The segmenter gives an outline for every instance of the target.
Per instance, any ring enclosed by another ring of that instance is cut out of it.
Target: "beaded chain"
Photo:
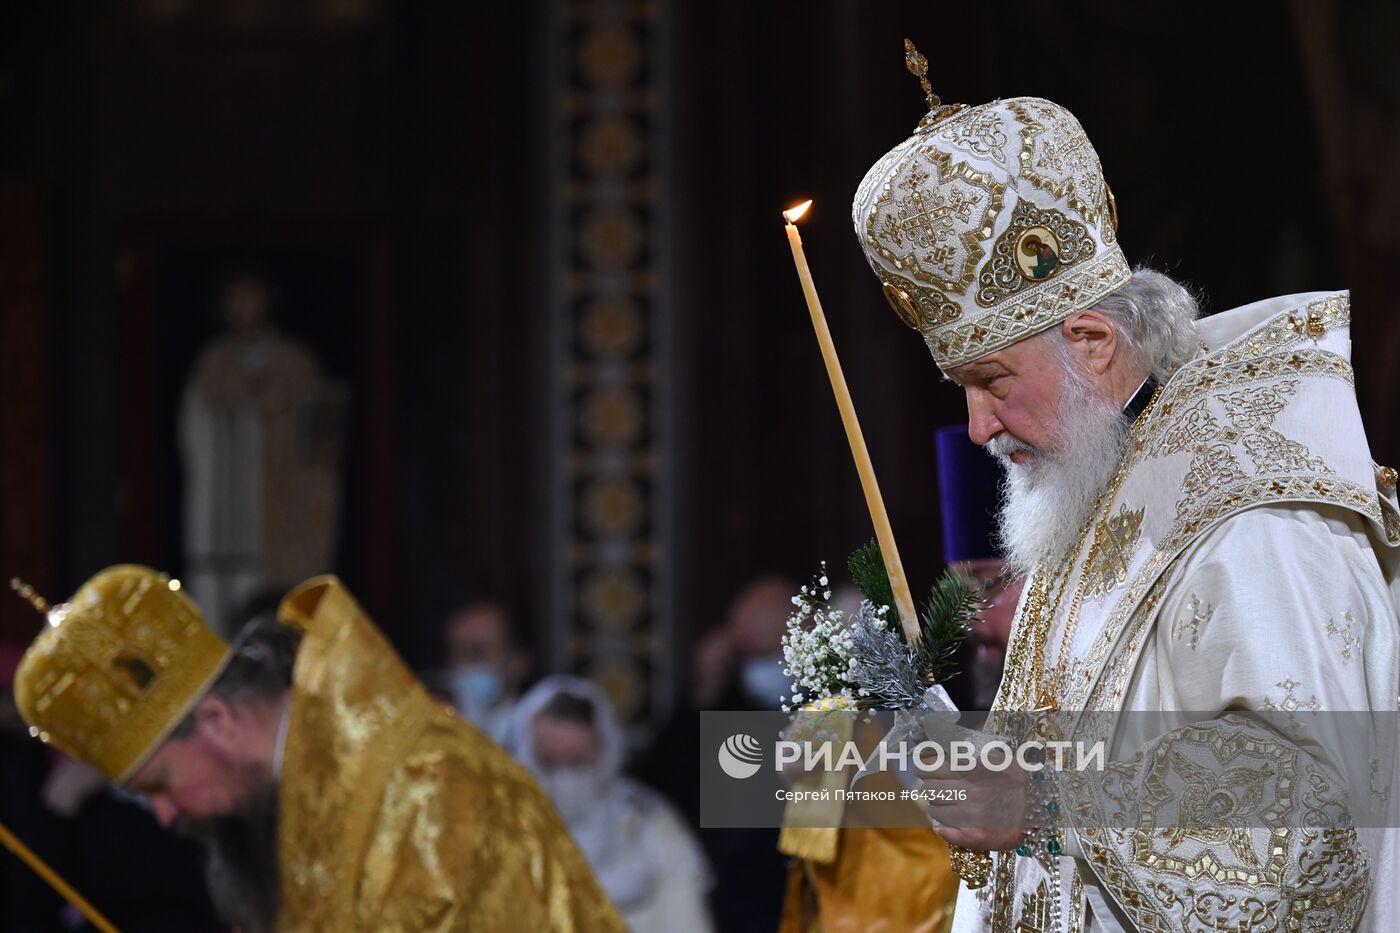
[[[1058,858],[1064,850],[1060,830],[1060,806],[1054,777],[1043,754],[1038,754],[1040,769],[1032,772],[1029,781],[1026,804],[1023,840],[1014,850],[1017,856],[1039,858],[1042,851],[1048,856],[1048,868],[1051,876],[1048,888],[1050,929],[1062,931],[1061,882]]]

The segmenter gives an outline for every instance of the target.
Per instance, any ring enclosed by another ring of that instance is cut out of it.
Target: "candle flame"
[[[802,203],[782,212],[785,219],[790,223],[794,223],[804,215],[813,203],[810,199]]]

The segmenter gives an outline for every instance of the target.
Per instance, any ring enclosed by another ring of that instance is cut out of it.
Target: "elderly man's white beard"
[[[1015,575],[1025,575],[1039,565],[1053,566],[1065,558],[1076,543],[1084,523],[1117,470],[1130,424],[1117,403],[1096,394],[1094,386],[1069,363],[1062,371],[1061,396],[1057,414],[1058,425],[1052,440],[1055,451],[1049,454],[1005,434],[992,439],[986,447],[1004,466],[1003,503],[998,516],[998,542]],[[1020,450],[1033,455],[1018,464],[1009,458]]]

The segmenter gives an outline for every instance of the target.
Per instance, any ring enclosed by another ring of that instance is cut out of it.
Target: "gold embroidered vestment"
[[[300,586],[282,603],[280,618],[301,632],[281,778],[279,842],[282,888],[280,931],[551,931],[555,933],[620,933],[624,928],[543,792],[525,770],[477,730],[432,700],[348,592],[334,577],[319,577]]]

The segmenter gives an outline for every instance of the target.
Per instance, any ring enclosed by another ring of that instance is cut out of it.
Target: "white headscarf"
[[[543,679],[524,695],[514,708],[506,745],[519,761],[538,774],[540,770],[530,739],[531,725],[540,712],[561,693],[588,703],[593,708],[593,728],[597,741],[596,775],[603,780],[610,780],[620,773],[627,754],[626,737],[609,698],[603,690],[591,681],[568,675],[553,675]]]
[[[626,755],[626,739],[609,699],[597,685],[577,677],[558,675],[545,678],[525,695],[515,709],[510,732],[512,750],[518,759],[534,772],[560,812],[570,832],[610,898],[620,907],[645,899],[657,884],[661,864],[647,844],[648,822],[657,801],[653,792],[620,774]],[[588,703],[593,708],[593,727],[597,742],[596,760],[588,766],[552,769],[540,765],[532,746],[532,724],[545,707],[561,693]]]

